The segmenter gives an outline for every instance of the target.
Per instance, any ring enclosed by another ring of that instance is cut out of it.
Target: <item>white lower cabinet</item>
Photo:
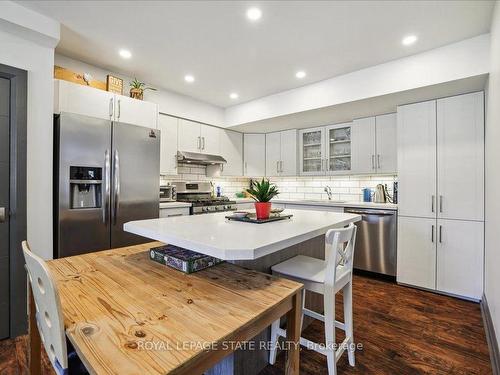
[[[398,225],[397,282],[476,300],[481,299],[483,291],[484,232],[484,222],[421,218],[398,216]]]
[[[190,208],[188,207],[182,207],[180,208],[160,208],[159,213],[159,217],[162,218],[172,217],[181,216],[186,216],[190,214]]]
[[[475,299],[481,299],[483,291],[484,233],[484,222],[453,220],[446,220],[438,219],[437,224],[437,276],[436,289],[443,292]]]
[[[436,287],[436,219],[406,217],[398,216],[398,231],[397,272],[397,282],[434,290]]]

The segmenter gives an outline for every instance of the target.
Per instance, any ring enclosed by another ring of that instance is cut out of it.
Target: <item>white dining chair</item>
[[[301,331],[304,315],[324,322],[326,343],[322,345],[300,337],[300,344],[326,356],[328,367],[328,375],[336,375],[336,363],[347,348],[349,362],[350,366],[355,366],[355,353],[353,331],[352,289],[353,260],[357,228],[352,222],[348,227],[340,229],[330,229],[325,236],[325,260],[299,255],[289,259],[272,267],[273,274],[300,282],[304,284],[304,288],[302,302]],[[305,295],[307,291],[311,291],[322,294],[324,299],[324,315],[320,314],[305,307]],[[269,363],[275,364],[279,336],[286,337],[286,330],[280,327],[279,319],[272,324],[271,331],[271,347]],[[335,320],[335,296],[339,291],[343,291],[344,323]],[[345,331],[345,340],[339,345],[335,346],[335,326]]]
[[[28,275],[36,308],[36,320],[40,336],[42,342],[48,357],[56,373],[61,375],[74,374],[83,374],[87,373],[74,351],[70,351],[68,355],[68,349],[64,327],[64,323],[58,290],[52,278],[49,270],[44,260],[32,252],[27,242],[23,240],[22,245]]]

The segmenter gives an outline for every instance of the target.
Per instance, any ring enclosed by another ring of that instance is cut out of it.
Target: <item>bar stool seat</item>
[[[272,267],[273,274],[278,274],[302,283],[305,284],[306,289],[323,294],[327,261],[302,255],[298,255]],[[338,265],[336,270],[335,293],[341,290],[351,279],[350,269],[343,265]]]

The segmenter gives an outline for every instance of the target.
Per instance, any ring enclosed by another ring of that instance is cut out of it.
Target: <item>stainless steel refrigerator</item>
[[[160,130],[61,112],[54,120],[54,257],[58,258],[107,249],[143,243],[151,240],[123,231],[123,224],[128,221],[155,218],[159,218]]]

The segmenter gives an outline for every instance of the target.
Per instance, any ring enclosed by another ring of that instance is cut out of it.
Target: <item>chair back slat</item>
[[[351,272],[352,276],[354,253],[357,229],[356,225],[352,223],[345,228],[332,229],[327,232],[325,236],[325,260],[327,261],[327,265],[325,277],[325,284],[333,286],[336,279],[337,266],[343,267]]]
[[[36,318],[38,327],[42,341],[50,361],[56,371],[68,368],[68,360],[64,324],[58,291],[47,266],[44,260],[31,251],[26,241],[22,241],[22,246],[36,309]]]

